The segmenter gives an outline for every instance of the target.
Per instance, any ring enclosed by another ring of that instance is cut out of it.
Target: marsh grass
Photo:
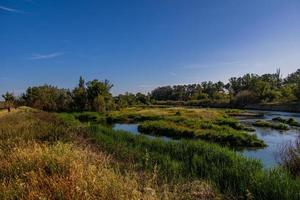
[[[22,108],[17,111],[0,117],[0,199],[105,199],[110,200],[121,199],[145,199],[149,200],[153,199],[195,199],[195,197],[205,200],[208,199],[219,199],[220,195],[217,193],[215,188],[208,182],[201,180],[176,182],[177,183],[166,182],[164,178],[157,175],[155,167],[148,171],[140,170],[135,170],[134,163],[126,163],[116,160],[113,156],[98,150],[105,148],[100,148],[93,145],[89,142],[89,138],[84,139],[83,136],[87,136],[88,131],[87,124],[78,123],[78,120],[70,115],[58,115],[27,108]]]
[[[279,123],[273,123],[268,121],[262,120],[258,120],[252,124],[254,125],[252,126],[263,127],[272,128],[278,130],[289,130],[289,126],[285,125],[287,124]]]
[[[284,168],[294,177],[300,181],[300,135],[296,140],[295,142],[290,142],[281,147],[278,157],[279,159],[279,164]]]
[[[209,181],[224,194],[229,193],[236,197],[243,199],[251,198],[256,199],[268,199],[272,200],[293,199],[300,199],[300,183],[292,178],[282,169],[264,170],[261,163],[255,160],[247,159],[228,149],[212,144],[200,141],[193,141],[189,140],[164,142],[159,139],[152,140],[143,136],[134,136],[123,131],[115,131],[108,128],[97,126],[91,126],[90,137],[94,138],[94,143],[104,150],[115,155],[121,160],[125,160],[125,163],[135,162],[137,168],[145,170],[153,170],[153,166],[157,166],[159,176],[164,177],[171,181],[202,179]]]
[[[264,147],[266,146],[264,142],[260,140],[254,135],[249,134],[244,131],[234,129],[229,126],[224,126],[224,123],[222,121],[221,125],[212,123],[212,122],[201,120],[203,121],[191,120],[180,120],[176,121],[172,120],[161,120],[157,121],[147,121],[143,122],[138,126],[138,130],[143,133],[170,137],[176,139],[201,139],[206,140],[228,146],[233,147],[239,147],[243,148],[248,147]]]
[[[276,117],[271,120],[279,122],[290,125],[291,126],[293,126],[300,127],[300,123],[298,122],[293,118],[285,119],[280,117]]]
[[[165,136],[177,139],[183,138],[188,139],[202,139],[233,147],[266,147],[265,143],[257,138],[256,135],[250,134],[247,132],[255,130],[253,128],[243,125],[237,120],[227,115],[226,110],[216,109],[202,109],[172,108],[137,108],[133,107],[118,111],[110,112],[108,121],[123,123],[137,122],[141,123],[138,127],[139,131],[146,134],[158,135]]]

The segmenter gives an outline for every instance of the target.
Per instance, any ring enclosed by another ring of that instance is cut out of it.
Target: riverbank
[[[244,109],[253,110],[271,111],[285,112],[300,113],[300,103],[296,103],[282,104],[273,104],[269,103],[269,104],[249,105],[245,106]]]
[[[269,103],[255,104],[247,105],[242,107],[236,106],[231,105],[230,102],[226,101],[220,101],[222,102],[216,101],[210,101],[206,102],[200,101],[157,101],[153,103],[155,104],[153,105],[162,106],[181,106],[195,108],[215,108],[234,109],[251,110],[272,111],[285,112],[300,113],[300,103],[296,102],[286,103]]]

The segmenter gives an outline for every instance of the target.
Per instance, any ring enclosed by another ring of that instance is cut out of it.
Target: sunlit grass
[[[172,183],[166,182],[164,177],[158,176],[155,166],[152,171],[135,170],[134,163],[125,163],[117,160],[112,156],[99,150],[104,148],[98,148],[82,137],[88,133],[87,128],[71,115],[60,115],[52,114],[24,107],[15,112],[7,113],[0,120],[0,199],[105,199],[110,200],[137,199],[193,199],[197,198],[202,199],[220,199],[214,187],[210,183],[200,180],[195,180]]]

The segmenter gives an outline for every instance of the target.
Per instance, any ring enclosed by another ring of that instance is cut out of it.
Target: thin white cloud
[[[61,56],[65,54],[64,52],[54,52],[56,53],[46,54],[34,54],[28,59],[33,60],[37,60],[48,59],[55,58]]]
[[[0,6],[0,10],[7,11],[7,12],[20,13],[26,13],[20,10],[15,9],[1,5]]]

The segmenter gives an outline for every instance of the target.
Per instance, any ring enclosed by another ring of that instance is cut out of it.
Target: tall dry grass
[[[155,168],[152,172],[136,171],[133,170],[132,163],[127,163],[127,168],[121,170],[121,164],[110,155],[104,153],[95,148],[79,136],[85,131],[81,126],[70,126],[55,115],[40,111],[26,108],[22,108],[17,111],[6,115],[0,118],[0,199],[105,199],[109,200],[126,199],[143,199],[147,200],[162,199],[201,199],[205,200],[212,199],[220,199],[212,186],[208,183],[203,181],[194,181],[178,183],[174,183],[166,182],[159,177]]]

